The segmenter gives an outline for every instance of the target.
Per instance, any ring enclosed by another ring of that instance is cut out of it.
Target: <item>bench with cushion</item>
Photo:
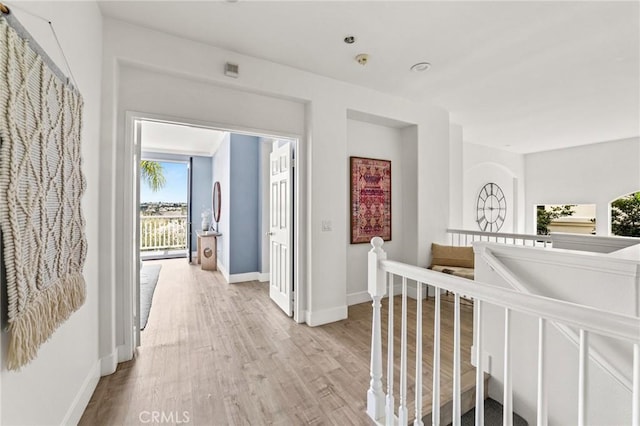
[[[473,247],[462,247],[442,245],[432,243],[431,251],[432,253],[432,260],[429,269],[473,280],[474,278],[474,256]]]

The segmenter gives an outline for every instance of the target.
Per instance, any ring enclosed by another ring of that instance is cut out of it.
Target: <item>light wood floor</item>
[[[120,425],[153,424],[149,421],[153,412],[165,414],[164,424],[183,424],[188,417],[189,425],[255,425],[270,424],[293,425],[307,424],[366,425],[371,423],[365,413],[366,393],[369,383],[371,303],[349,307],[349,319],[320,327],[298,325],[284,315],[268,298],[268,284],[253,282],[227,285],[220,274],[204,271],[182,259],[153,262],[163,264],[146,329],[142,333],[142,344],[134,361],[121,364],[113,375],[102,377],[79,425]],[[442,332],[443,402],[451,393],[451,366],[452,304],[443,300]],[[433,299],[424,301],[424,409],[430,410]],[[471,342],[472,310],[469,306],[462,306],[463,386],[474,382],[473,369],[468,362]],[[400,298],[396,296],[395,351],[399,356]],[[415,339],[415,301],[409,299],[409,337]],[[413,377],[415,362],[412,351],[409,355],[409,369]],[[413,389],[414,380],[409,377],[408,384]],[[413,402],[408,412],[413,415]]]

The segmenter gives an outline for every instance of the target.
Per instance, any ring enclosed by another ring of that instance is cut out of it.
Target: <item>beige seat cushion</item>
[[[470,268],[450,266],[440,265],[432,265],[431,269],[435,271],[449,274],[460,277],[469,279],[474,281],[474,269]]]
[[[461,247],[441,245],[432,242],[431,252],[432,250],[432,259],[431,266],[436,265],[467,268],[474,268],[474,256],[473,247]]]

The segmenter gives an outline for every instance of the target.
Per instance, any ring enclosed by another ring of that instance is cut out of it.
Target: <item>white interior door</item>
[[[270,297],[288,316],[292,316],[293,308],[292,257],[292,225],[291,221],[292,215],[292,150],[291,143],[287,141],[283,146],[275,147],[270,155],[270,269],[271,276],[270,283]]]

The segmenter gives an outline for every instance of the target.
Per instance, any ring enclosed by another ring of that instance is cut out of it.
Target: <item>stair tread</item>
[[[490,426],[503,424],[503,405],[491,398],[486,398],[484,405],[484,415],[485,425]],[[473,426],[475,423],[475,407],[461,416],[461,426]],[[513,426],[528,426],[527,421],[517,414],[513,412]]]

